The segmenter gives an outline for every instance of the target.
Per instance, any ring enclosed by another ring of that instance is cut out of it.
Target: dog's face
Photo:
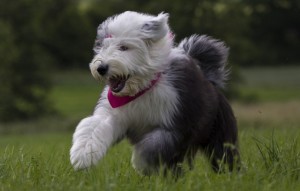
[[[94,58],[90,64],[90,68],[93,76],[97,79],[106,81],[115,95],[119,96],[123,96],[127,95],[132,96],[136,94],[147,87],[156,74],[162,70],[162,64],[168,55],[172,47],[173,42],[173,38],[169,36],[168,15],[162,13],[157,16],[152,16],[128,11],[119,15],[109,18],[98,27],[94,50],[95,54]]]

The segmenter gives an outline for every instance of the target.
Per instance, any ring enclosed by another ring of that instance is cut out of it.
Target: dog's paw
[[[100,129],[99,125],[101,121],[98,117],[93,116],[84,119],[79,123],[73,136],[73,143],[72,147],[70,151],[70,160],[75,170],[78,170],[88,168],[93,165],[96,165],[99,160],[105,155],[107,149],[107,145],[105,144],[105,140],[101,140],[102,135]]]
[[[151,167],[143,157],[143,156],[140,155],[136,149],[134,149],[132,155],[131,161],[132,165],[136,172],[137,172],[141,175],[150,175],[154,173],[155,171],[155,169]]]
[[[71,149],[70,154],[70,160],[75,170],[85,169],[97,164],[97,162],[101,159],[104,154],[93,149],[93,145],[87,144],[83,146],[78,144],[74,144]]]

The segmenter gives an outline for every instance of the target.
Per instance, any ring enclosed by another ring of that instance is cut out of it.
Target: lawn
[[[300,144],[298,140],[300,133],[300,94],[299,90],[300,74],[300,67],[275,69],[259,68],[243,69],[241,72],[244,78],[244,83],[239,88],[243,95],[250,95],[255,98],[250,102],[242,100],[234,100],[232,104],[239,124],[239,138],[243,166],[240,172],[217,174],[211,170],[205,157],[200,154],[197,156],[195,168],[191,171],[187,170],[183,176],[175,180],[171,177],[165,177],[161,175],[146,177],[138,175],[130,165],[131,148],[126,140],[113,147],[95,168],[85,171],[74,172],[69,162],[69,151],[71,144],[71,137],[76,125],[81,118],[91,114],[102,87],[90,76],[89,72],[75,71],[57,73],[54,77],[55,85],[51,95],[54,105],[61,115],[44,118],[36,121],[18,122],[7,124],[0,124],[0,190],[147,190],[292,190],[300,190]],[[273,93],[278,91],[278,95]]]

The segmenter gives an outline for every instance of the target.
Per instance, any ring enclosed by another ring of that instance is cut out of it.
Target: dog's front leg
[[[89,117],[85,118],[79,123],[73,136],[73,143],[72,147],[70,151],[70,157],[71,163],[76,170],[87,168],[91,166],[96,164],[105,154],[108,148],[122,136],[123,132],[120,126],[118,126],[110,116],[104,115],[94,115]]]

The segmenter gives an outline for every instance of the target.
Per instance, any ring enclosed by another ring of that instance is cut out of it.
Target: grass
[[[275,68],[265,67],[241,69],[241,74],[244,81],[239,85],[239,89],[242,96],[247,98],[251,101],[272,102],[284,101],[291,100],[295,100],[293,99],[299,100],[300,92],[300,77],[299,73],[300,71],[300,67],[292,66],[287,67],[283,67]]]
[[[64,115],[69,117],[75,115],[75,117],[86,115],[87,112],[92,113],[94,107],[101,92],[102,86],[97,82],[92,77],[89,71],[67,71],[69,72],[64,72],[57,74],[53,77],[53,81],[55,86],[52,92],[52,96],[54,101],[54,105],[58,111],[59,111]]]
[[[161,175],[149,177],[144,177],[140,176],[131,168],[130,161],[131,148],[125,140],[111,149],[105,158],[101,161],[97,167],[86,171],[74,172],[70,165],[68,152],[71,138],[70,134],[17,135],[12,135],[8,137],[1,137],[1,144],[0,151],[2,154],[0,158],[0,186],[1,190],[200,190],[287,190],[295,190],[295,188],[300,188],[300,171],[299,167],[300,163],[300,154],[299,145],[296,140],[295,134],[298,130],[294,129],[285,130],[285,129],[274,130],[274,134],[270,136],[269,131],[265,129],[258,130],[252,129],[243,129],[240,134],[241,149],[241,153],[243,160],[243,170],[239,173],[231,173],[217,174],[211,171],[208,165],[208,161],[201,155],[197,157],[195,169],[191,171],[186,171],[185,175],[176,181],[170,177],[166,178]]]
[[[256,102],[246,102],[236,101],[232,104],[239,123],[239,137],[243,168],[240,172],[217,174],[210,169],[207,159],[200,154],[197,157],[195,167],[192,171],[186,170],[185,175],[176,180],[171,177],[165,177],[161,175],[146,177],[138,175],[130,165],[131,147],[127,141],[123,141],[110,149],[106,156],[100,161],[98,166],[89,170],[76,172],[72,168],[69,161],[69,152],[72,134],[76,125],[81,118],[91,114],[100,92],[101,87],[93,80],[88,72],[74,71],[59,73],[54,76],[55,86],[51,94],[55,107],[61,112],[62,116],[45,118],[36,121],[16,122],[8,124],[0,124],[0,190],[126,190],[238,190],[300,190],[300,154],[299,131],[300,95],[297,91],[300,68],[273,69],[259,68],[241,70],[245,80],[245,84],[239,88],[247,95],[249,91],[255,98]],[[281,93],[282,97],[277,97],[265,87]],[[274,78],[279,76],[283,78]]]

